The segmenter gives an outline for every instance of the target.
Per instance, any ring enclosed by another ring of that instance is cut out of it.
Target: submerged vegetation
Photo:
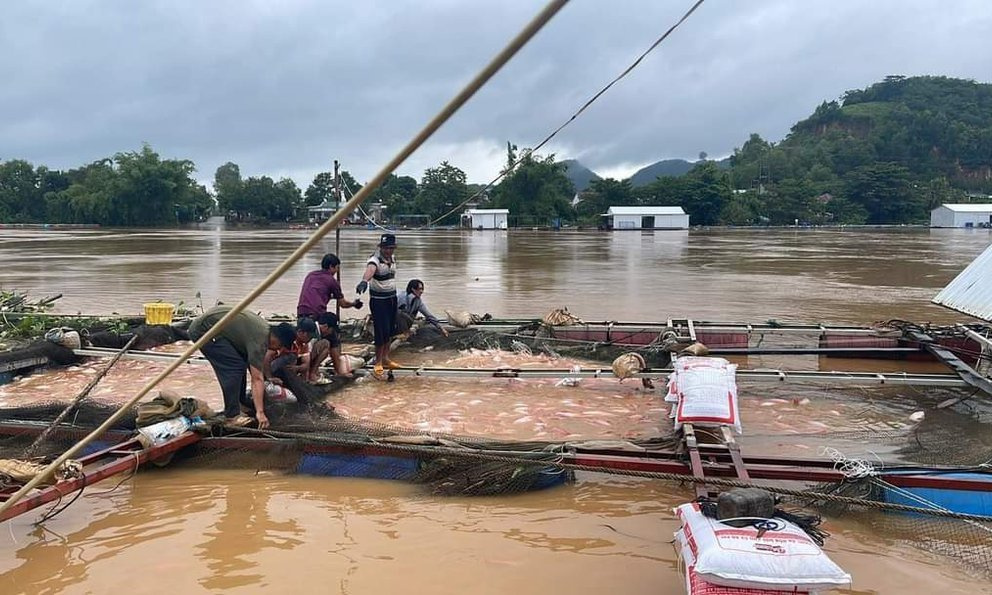
[[[508,147],[508,163],[520,163],[492,189],[467,183],[465,172],[447,161],[425,171],[420,181],[408,176],[391,175],[369,200],[382,206],[385,220],[396,224],[413,215],[419,223],[457,224],[463,206],[509,208],[511,225],[598,224],[607,207],[622,205],[682,205],[695,225],[868,224],[924,223],[929,210],[944,202],[969,202],[973,195],[992,194],[992,85],[944,77],[890,77],[866,88],[846,92],[839,101],[824,101],[808,118],[795,124],[785,139],[775,144],[753,133],[725,164],[706,160],[705,152],[685,175],[660,177],[643,185],[640,180],[595,179],[587,190],[576,196],[566,162]],[[64,172],[18,160],[0,161],[0,223],[91,223],[113,226],[157,226],[195,221],[217,212],[235,220],[258,223],[307,219],[307,207],[335,201],[334,177],[329,171],[317,174],[304,193],[290,178],[275,180],[267,176],[242,178],[237,164],[227,162],[215,171],[213,194],[194,179],[195,165],[189,160],[163,159],[147,145],[140,150],[122,153]],[[349,173],[342,171],[342,192],[347,198],[362,187]]]

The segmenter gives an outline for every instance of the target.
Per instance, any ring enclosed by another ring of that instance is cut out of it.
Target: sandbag
[[[44,338],[50,342],[60,345],[69,349],[81,349],[81,339],[79,333],[74,329],[67,327],[60,327],[51,329],[45,333]]]
[[[678,399],[673,411],[675,422],[675,430],[680,429],[686,422],[703,427],[717,427],[725,425],[733,428],[737,434],[743,433],[739,413],[737,387],[735,377],[737,366],[721,358],[705,357],[683,357],[675,361],[673,374],[669,378],[668,394],[665,400]]]
[[[612,370],[615,376],[621,380],[632,377],[647,367],[644,359],[641,354],[633,352],[628,352],[617,357],[612,363]]]
[[[581,319],[571,314],[566,307],[553,310],[547,314],[542,318],[542,322],[546,325],[551,326],[564,326],[574,324],[580,324],[584,323]]]
[[[678,352],[680,355],[697,356],[706,356],[709,354],[709,350],[707,346],[700,342],[695,342]]]
[[[449,324],[450,324],[458,328],[466,328],[481,321],[483,319],[477,315],[465,311],[453,312],[445,310]]]
[[[674,510],[682,528],[675,533],[676,542],[687,565],[699,579],[712,584],[737,588],[795,592],[827,590],[851,585],[851,576],[838,567],[801,528],[780,518],[768,519],[774,527],[761,532],[753,526],[736,528],[702,515],[698,503],[682,504]]]

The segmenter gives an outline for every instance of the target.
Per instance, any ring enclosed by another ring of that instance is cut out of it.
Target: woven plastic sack
[[[675,511],[683,526],[675,535],[683,557],[698,578],[710,584],[741,589],[759,589],[794,592],[827,590],[851,585],[851,576],[835,564],[805,532],[797,526],[779,518],[770,519],[777,527],[763,532],[759,538],[758,529],[753,527],[735,528],[702,515],[696,502],[679,506]]]
[[[560,308],[551,311],[543,317],[542,321],[545,325],[552,326],[562,326],[576,324],[582,324],[582,320],[568,312],[568,308]]]
[[[480,317],[466,311],[452,312],[446,310],[445,312],[448,318],[448,322],[452,325],[459,328],[466,328],[480,321]]]
[[[678,358],[675,363],[675,371],[669,381],[669,394],[674,394],[678,400],[674,410],[675,430],[680,429],[683,424],[690,423],[703,427],[717,427],[725,425],[733,428],[737,434],[743,433],[739,413],[737,389],[735,377],[736,366],[721,358],[695,357]]]
[[[50,342],[60,345],[69,349],[81,349],[81,339],[78,332],[68,327],[53,328],[45,333],[44,338]]]
[[[645,359],[640,354],[632,352],[628,352],[617,357],[612,363],[612,370],[615,376],[622,380],[633,376],[646,367]]]

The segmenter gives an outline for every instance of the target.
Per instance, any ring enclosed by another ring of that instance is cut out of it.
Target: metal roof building
[[[931,211],[931,227],[951,228],[972,227],[989,227],[992,223],[992,204],[966,203],[968,204],[944,204]]]
[[[468,227],[479,229],[507,229],[509,209],[468,209],[462,216],[463,224]]]
[[[611,206],[602,217],[607,217],[607,227],[616,230],[654,229],[689,229],[689,217],[680,206]]]
[[[992,244],[931,300],[935,303],[984,320],[992,322]]]

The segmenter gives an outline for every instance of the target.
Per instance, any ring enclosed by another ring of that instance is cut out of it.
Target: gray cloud
[[[16,2],[6,4],[0,27],[0,159],[21,158],[55,167],[71,167],[149,142],[162,155],[194,159],[201,180],[211,180],[215,167],[229,160],[238,163],[246,175],[292,176],[303,187],[336,157],[361,180],[369,177],[535,13],[538,3],[518,1],[243,2],[158,1],[138,3],[110,0],[86,3]],[[776,141],[821,101],[892,75],[939,74],[987,81],[992,65],[992,15],[985,2],[816,0],[708,1],[674,35],[556,139],[551,149],[561,157],[576,157],[597,171],[622,173],[662,158],[728,154],[754,131]],[[445,158],[468,172],[471,181],[485,181],[497,173],[507,139],[523,146],[533,145],[629,63],[688,8],[690,2],[575,0],[399,172],[416,176]]]

